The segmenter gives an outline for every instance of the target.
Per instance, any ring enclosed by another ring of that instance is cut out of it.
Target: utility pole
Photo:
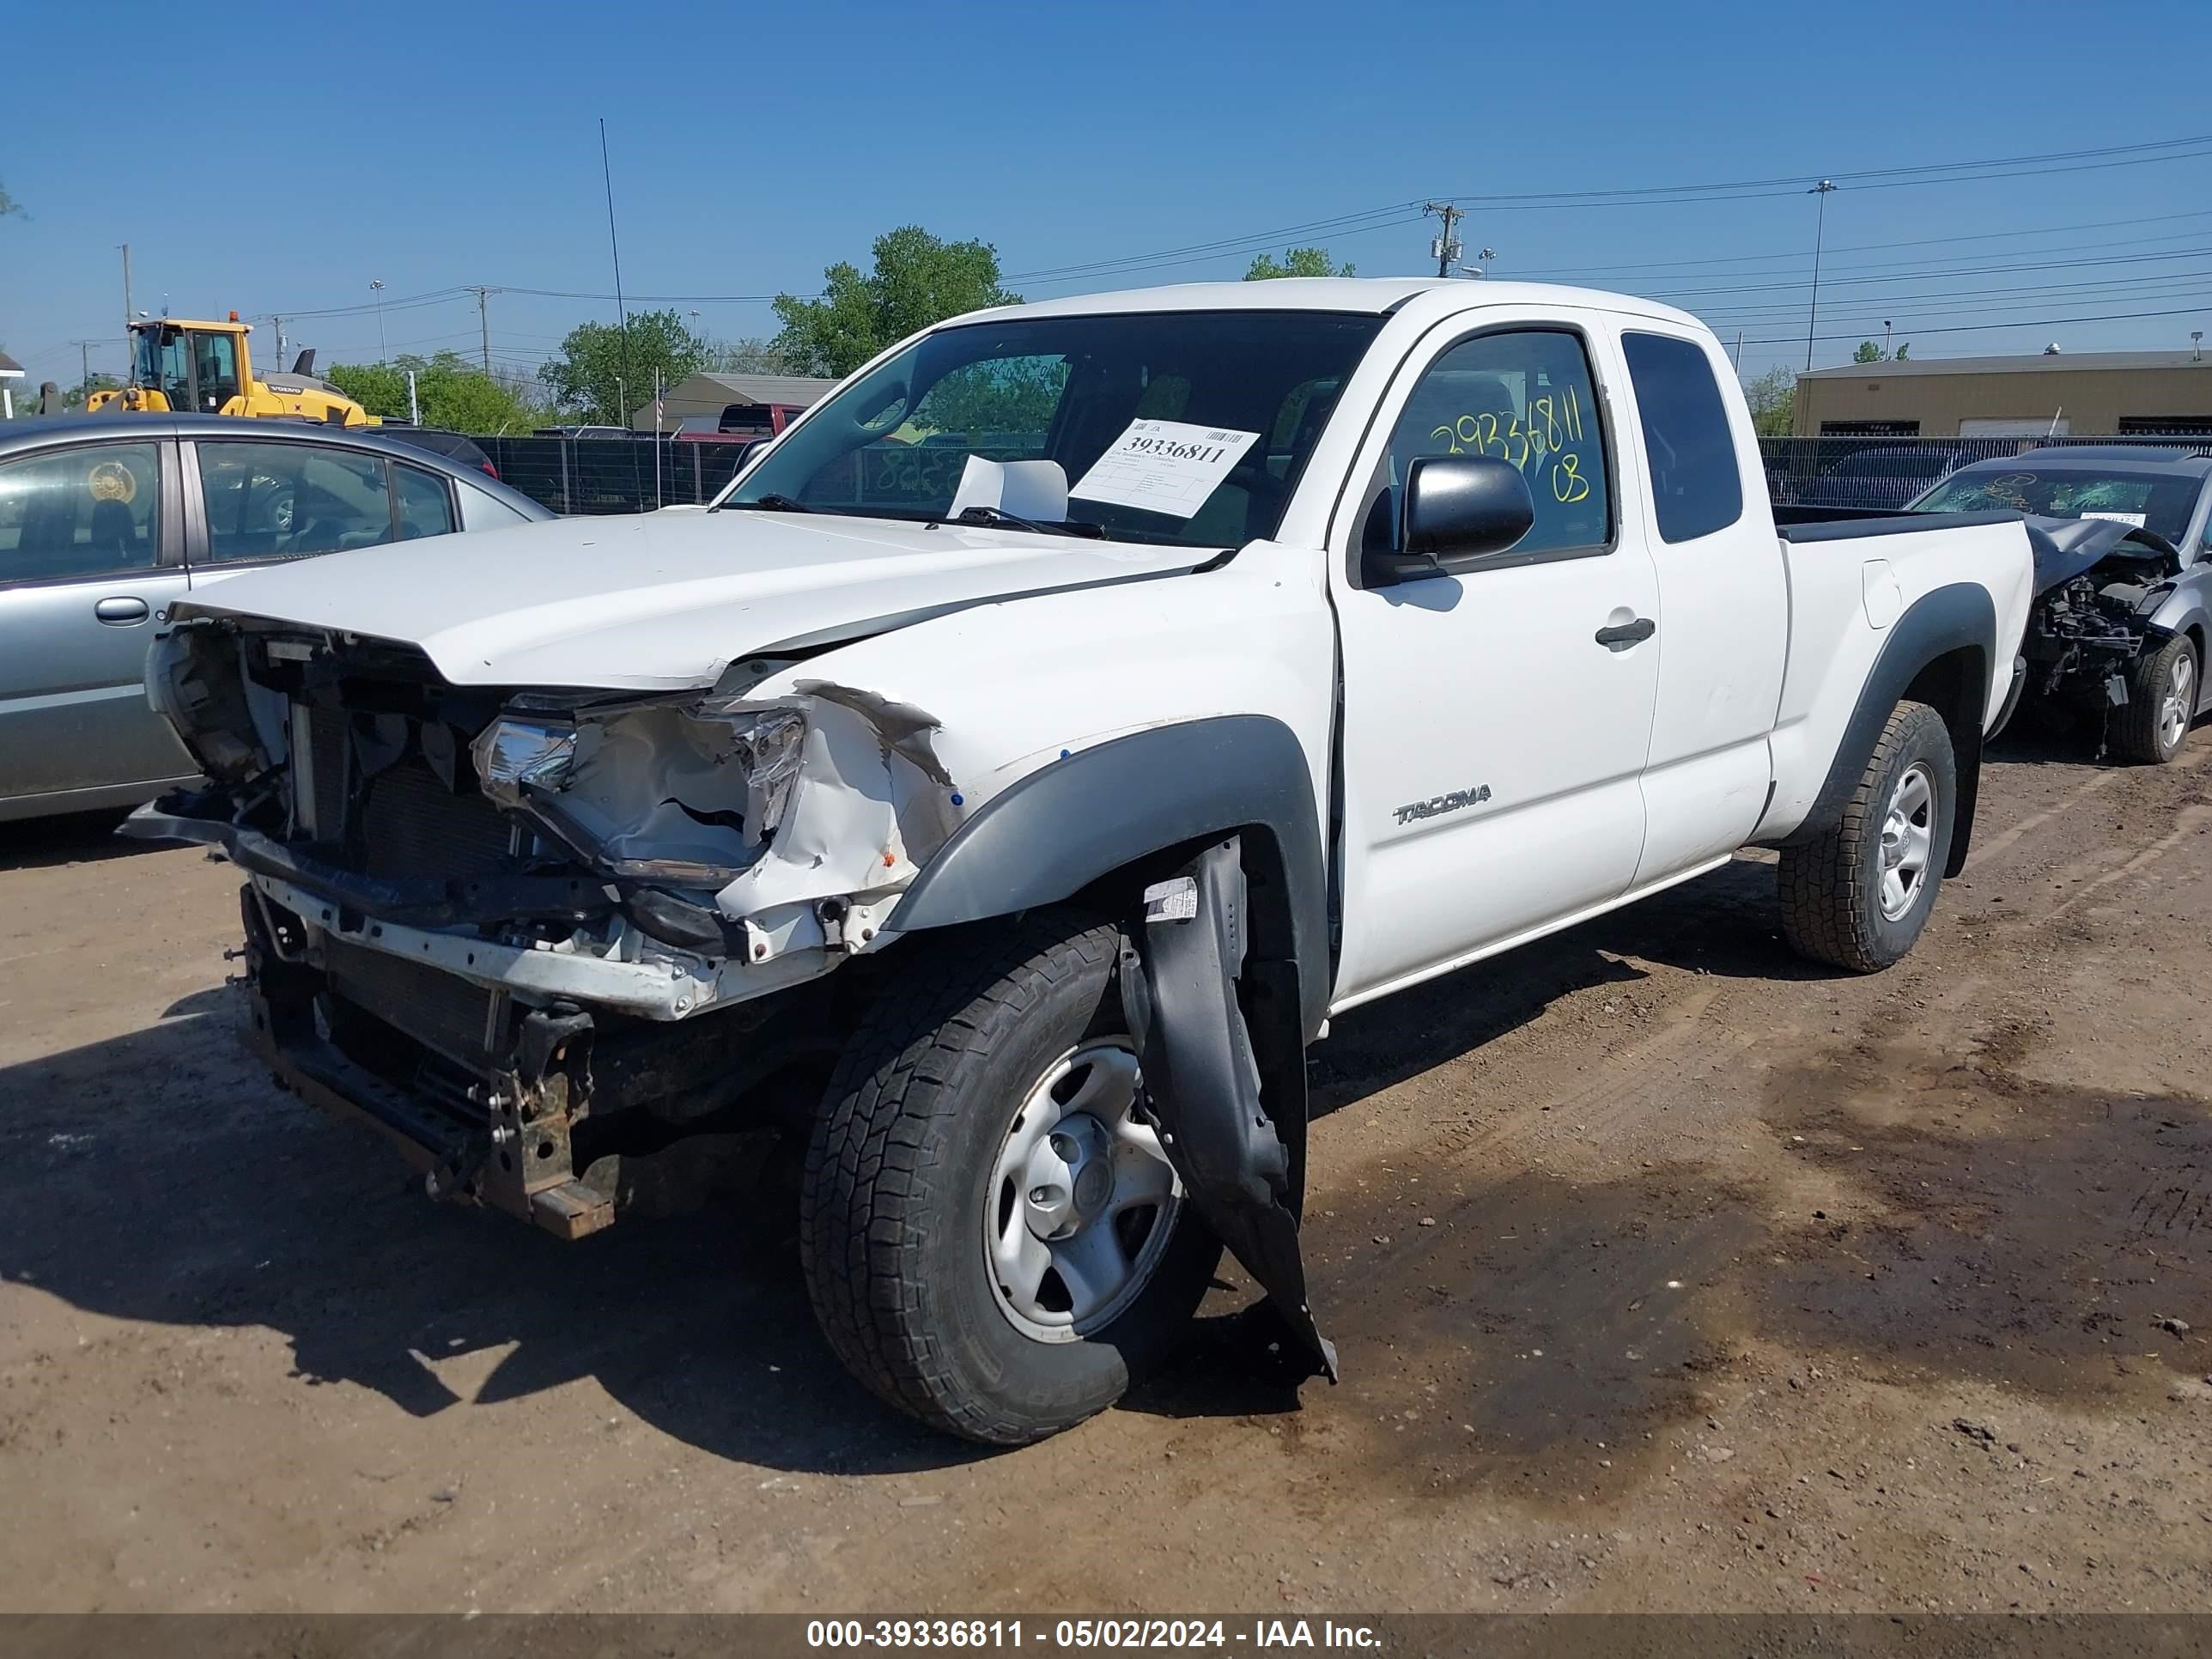
[[[1744,331],[1740,328],[1732,356],[1732,363],[1740,376],[1741,369],[1741,354],[1744,338]]]
[[[80,389],[88,396],[89,369],[88,365],[88,356],[89,340],[82,339],[73,342],[81,347],[81,371]]]
[[[1893,323],[1891,319],[1884,319],[1885,334],[1884,345],[1884,356],[1886,360],[1889,358],[1891,352]]]
[[[491,372],[489,354],[488,310],[488,296],[494,289],[488,286],[471,286],[467,290],[476,295],[479,310],[483,372],[489,378]]]
[[[617,380],[618,408],[616,422],[627,428],[630,422],[626,403],[626,384],[629,378],[630,341],[623,289],[605,118],[601,117],[599,123],[602,152],[603,174],[610,233],[610,242],[621,337],[622,371]]]
[[[126,243],[119,246],[122,257],[123,282],[125,298],[126,340],[129,337],[129,325],[135,315],[133,306],[130,245]]]
[[[1808,313],[1806,359],[1806,371],[1812,369],[1815,325],[1817,318],[1818,283],[1824,230],[1826,195],[1839,188],[1830,180],[1822,179],[1805,193],[1814,193],[1819,199],[1816,222],[1816,246]]]
[[[386,361],[388,356],[388,347],[386,343],[382,297],[386,284],[380,279],[373,279],[368,286],[375,296],[380,333],[380,362]]]
[[[281,315],[272,314],[271,319],[276,341],[276,367],[281,371],[284,367],[286,341],[283,328],[283,322]]]
[[[1432,240],[1431,253],[1437,260],[1437,276],[1449,278],[1461,252],[1461,244],[1453,234],[1455,225],[1463,216],[1465,210],[1450,203],[1431,201],[1424,204],[1424,216],[1435,215],[1442,220],[1442,234]]]

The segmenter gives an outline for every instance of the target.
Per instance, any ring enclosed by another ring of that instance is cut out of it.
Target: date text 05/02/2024
[[[817,1649],[978,1649],[1037,1647],[1063,1650],[1131,1650],[1239,1647],[1261,1651],[1303,1648],[1380,1650],[1382,1635],[1368,1625],[1307,1620],[1133,1619],[1066,1619],[1050,1621],[1013,1619],[816,1620],[806,1624],[807,1646]]]

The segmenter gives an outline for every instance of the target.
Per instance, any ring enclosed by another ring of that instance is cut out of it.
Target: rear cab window
[[[1639,413],[1659,533],[1662,543],[1679,544],[1715,533],[1736,523],[1743,514],[1742,482],[1733,428],[1710,359],[1698,342],[1674,337],[1629,330],[1621,340]]]

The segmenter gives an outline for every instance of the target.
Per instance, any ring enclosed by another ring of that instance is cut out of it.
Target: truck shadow
[[[1161,1416],[1270,1416],[1285,1435],[1324,1437],[1332,1480],[1362,1480],[1414,1503],[1472,1485],[1548,1510],[1611,1502],[1683,1457],[1735,1455],[1711,1410],[1743,1430],[1744,1398],[1832,1388],[1838,1378],[1900,1390],[1978,1382],[2051,1403],[2142,1410],[2170,1389],[2194,1389],[2203,1356],[2164,1321],[2212,1295],[2211,1102],[2058,1089],[2023,1081],[1993,1056],[1931,1056],[1863,1041],[1771,1080],[1761,1116],[1775,1151],[1838,1195],[1814,1210],[1786,1200],[1792,1177],[1749,1186],[1690,1164],[1661,1164],[1622,1177],[1580,1181],[1515,1162],[1486,1181],[1468,1169],[1370,1170],[1370,1203],[1336,1206],[1307,1230],[1316,1304],[1349,1364],[1342,1389],[1304,1389],[1244,1330],[1249,1313],[1206,1322],[1188,1357],[1127,1403]],[[1832,1410],[1791,1417],[1790,1459],[1809,1468],[1863,1452],[1865,1425]]]
[[[1781,939],[1772,864],[1753,856],[1743,856],[1707,875],[1511,953],[1510,971],[1495,963],[1478,963],[1337,1017],[1328,1040],[1311,1051],[1310,1115],[1317,1118],[1440,1065],[1533,1021],[1557,1000],[1577,992],[1607,986],[1632,986],[1648,976],[1637,962],[1657,963],[1698,974],[1768,981],[1818,981],[1846,976],[1794,956]]]
[[[125,811],[114,811],[0,823],[0,872],[33,869],[100,861],[163,850],[164,843],[124,838],[115,832],[129,813]]]
[[[0,1278],[112,1317],[188,1327],[267,1326],[290,1340],[298,1385],[367,1387],[416,1416],[524,1397],[586,1376],[669,1435],[720,1455],[781,1469],[855,1474],[945,1467],[981,1454],[908,1425],[848,1379],[817,1335],[798,1271],[789,1206],[753,1200],[563,1245],[501,1216],[430,1205],[384,1146],[362,1132],[330,1123],[273,1089],[234,1042],[227,996],[210,991],[182,999],[170,1018],[120,1038],[0,1067]],[[1773,935],[1771,872],[1743,860],[1688,886],[1516,953],[1510,975],[1480,966],[1343,1020],[1316,1061],[1316,1109],[1334,1110],[1532,1020],[1563,994],[1641,976],[1621,956],[1767,977],[1800,971]],[[1147,1409],[1211,1410],[1250,1393],[1231,1365],[1212,1383],[1183,1379]],[[441,1380],[441,1361],[503,1347],[510,1350],[468,1401]],[[1325,1282],[1324,1297],[1368,1329],[1370,1297],[1356,1281]],[[1337,1220],[1329,1231],[1364,1237],[1358,1221]]]

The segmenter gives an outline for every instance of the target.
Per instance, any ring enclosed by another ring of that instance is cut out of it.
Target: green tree
[[[1334,266],[1327,250],[1320,247],[1289,248],[1281,262],[1265,253],[1254,258],[1243,280],[1254,281],[1291,277],[1352,277],[1356,268],[1349,261],[1339,268]]]
[[[809,372],[804,366],[793,363],[773,342],[756,337],[746,337],[736,341],[713,344],[710,367],[716,371],[736,374],[799,374]]]
[[[63,397],[65,406],[76,409],[84,408],[90,394],[98,391],[118,389],[123,382],[115,376],[99,371],[94,371],[77,385],[63,390]]]
[[[1898,347],[1894,354],[1893,361],[1900,362],[1908,361],[1910,347],[1910,343],[1908,342]]]
[[[1794,420],[1796,374],[1786,365],[1779,365],[1745,384],[1744,389],[1756,432],[1761,436],[1786,436],[1791,434]]]
[[[823,293],[815,300],[780,294],[773,304],[782,327],[772,348],[800,372],[842,377],[897,340],[927,325],[967,312],[1019,302],[1019,296],[1002,289],[995,248],[980,241],[946,242],[916,226],[906,226],[880,235],[872,245],[873,270],[866,274],[847,261],[826,268]]]
[[[0,186],[0,219],[12,216],[26,216],[21,205],[6,190],[3,186]]]
[[[410,415],[407,371],[414,370],[422,422],[426,426],[478,434],[524,432],[538,423],[543,411],[529,401],[516,386],[483,374],[456,352],[444,350],[429,359],[404,355],[390,364],[335,365],[325,377],[372,414],[386,419],[404,420]]]
[[[710,343],[685,326],[678,310],[668,309],[631,314],[627,327],[590,321],[571,331],[562,342],[560,355],[540,369],[540,378],[561,406],[578,410],[589,422],[629,426],[630,412],[652,402],[656,369],[665,391],[706,368],[714,356]]]
[[[1869,339],[1861,343],[1855,351],[1853,362],[1859,364],[1870,364],[1887,361],[1889,354]]]
[[[1041,441],[1058,406],[1066,377],[1066,362],[1030,358],[979,362],[946,374],[928,391],[914,416],[915,426],[933,432],[959,433],[979,445],[996,434],[1021,434],[1025,444]]]

